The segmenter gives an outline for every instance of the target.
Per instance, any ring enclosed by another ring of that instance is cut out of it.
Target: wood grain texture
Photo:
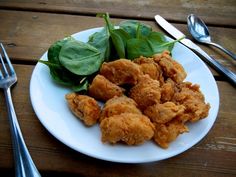
[[[236,111],[235,107],[236,103],[236,89],[223,78],[210,68],[217,81],[220,95],[220,107],[216,122],[213,127],[204,139],[187,151],[179,155],[169,159],[158,162],[137,164],[127,164],[107,162],[89,157],[73,150],[63,144],[53,137],[42,125],[35,114],[30,101],[29,92],[29,85],[32,72],[37,61],[52,43],[67,36],[80,31],[95,27],[99,27],[104,25],[103,19],[94,17],[97,12],[108,12],[111,14],[113,23],[117,23],[125,19],[138,19],[152,26],[155,30],[165,32],[155,24],[153,16],[158,13],[171,22],[191,39],[186,27],[186,16],[191,13],[195,13],[204,19],[210,25],[209,29],[212,36],[213,41],[221,44],[236,54],[236,37],[235,33],[236,21],[236,0],[164,0],[125,0],[31,0],[0,0],[0,42],[3,42],[9,55],[13,62],[18,76],[18,82],[12,90],[12,96],[21,129],[26,143],[34,161],[43,176],[59,176],[72,177],[76,176],[97,177],[134,177],[138,176],[143,177],[187,177],[191,176],[196,177],[231,177],[236,176]],[[5,100],[2,92],[0,92],[0,174],[7,177],[14,176],[14,164],[9,126],[6,109]],[[204,50],[215,58],[224,65],[236,72],[236,62],[226,55],[217,49],[204,45],[200,45]]]
[[[113,16],[131,18],[153,19],[154,15],[159,14],[169,20],[184,23],[186,23],[186,19],[187,15],[193,13],[201,17],[209,24],[229,26],[236,26],[236,1],[234,0],[190,0],[144,0],[100,0],[42,0],[38,1],[32,0],[0,0],[0,8],[9,9],[27,10],[34,11],[42,11],[49,12],[77,14],[92,15],[103,12],[109,12]]]
[[[1,25],[5,27],[0,29],[0,36],[1,42],[6,45],[6,49],[13,61],[19,62],[24,62],[35,63],[50,46],[54,42],[65,37],[77,32],[91,28],[104,26],[104,22],[103,19],[95,17],[80,16],[74,15],[63,15],[61,14],[59,19],[57,14],[53,14],[33,12],[26,12],[12,11],[0,10],[0,17]],[[232,35],[236,31],[231,28],[209,27],[214,41],[220,43],[226,47],[233,52],[236,53],[235,42],[236,44],[236,36]],[[232,70],[236,72],[236,61],[234,61],[228,56],[222,52],[215,48],[210,47],[205,45],[200,45],[208,54],[212,56],[224,65]],[[187,30],[187,26],[180,24],[173,24],[184,33],[192,40]],[[152,26],[154,30],[164,32],[154,21],[143,21],[143,22]],[[117,23],[125,19],[120,19],[112,18],[113,23]],[[214,75],[218,75],[213,69],[212,71]]]
[[[58,174],[85,176],[96,177],[116,177],[121,176],[132,177],[139,176],[143,177],[158,176],[196,176],[200,177],[209,176],[217,176],[223,177],[236,175],[236,171],[235,167],[236,161],[236,124],[235,120],[236,114],[234,107],[236,103],[236,90],[228,83],[219,81],[217,83],[219,87],[221,102],[219,113],[215,124],[207,136],[199,143],[187,151],[177,156],[164,161],[140,164],[127,164],[113,163],[95,159],[76,152],[61,143],[52,136],[42,125],[37,118],[31,106],[29,95],[29,84],[32,71],[34,67],[33,65],[23,65],[17,64],[15,67],[19,80],[17,84],[12,91],[13,100],[19,121],[25,140],[33,159],[41,172],[46,175],[52,176]],[[13,168],[12,149],[9,128],[3,94],[0,92],[0,153],[0,170],[4,168],[7,172]]]

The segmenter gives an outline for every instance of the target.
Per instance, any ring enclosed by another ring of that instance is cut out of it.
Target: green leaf
[[[104,60],[108,60],[110,57],[111,52],[111,48],[110,37],[108,33],[107,28],[103,28],[100,32],[96,32],[89,37],[89,39],[88,44],[89,44],[98,49],[101,53],[104,59]]]
[[[110,31],[114,29],[114,25],[111,23],[110,18],[108,13],[100,13],[96,15],[99,17],[105,18],[104,19],[106,23],[106,26],[108,29]]]
[[[48,66],[50,70],[50,74],[53,80],[57,83],[67,86],[71,86],[76,84],[80,81],[80,77],[77,76],[72,73],[62,66],[59,60],[59,54],[61,49],[63,45],[69,41],[73,41],[76,40],[71,37],[70,37],[57,41],[51,45],[48,51],[48,61],[40,60],[38,61]]]
[[[115,47],[116,51],[118,54],[119,58],[125,58],[126,56],[126,44],[128,39],[130,39],[130,38],[129,34],[124,31],[125,30],[119,29],[113,29],[115,30],[111,30],[110,33],[114,47]]]
[[[136,38],[137,36],[137,32],[141,34],[142,37],[147,36],[152,32],[152,28],[148,25],[138,22],[140,21],[132,20],[125,20],[127,21],[122,21],[119,25],[119,27],[127,32],[132,38]]]
[[[173,48],[175,43],[181,40],[182,38],[177,40],[169,41],[167,40],[163,34],[156,32],[154,33],[148,37],[148,40],[153,50],[153,54],[160,53],[161,53],[166,50],[170,51],[171,52]]]
[[[48,61],[38,60],[42,63],[48,66],[50,70],[50,74],[54,81],[65,86],[69,87],[73,90],[79,92],[87,91],[89,84],[92,80],[92,79],[99,70],[101,65],[104,61],[108,62],[118,58],[124,58],[133,59],[142,56],[149,57],[156,53],[163,52],[165,49],[171,51],[176,41],[167,41],[164,35],[158,32],[153,32],[150,26],[134,20],[129,20],[121,22],[118,29],[112,24],[108,13],[103,13],[96,15],[102,17],[103,17],[106,24],[102,30],[91,35],[87,43],[80,42],[71,37],[60,40],[51,45],[48,51]]]
[[[38,61],[48,66],[50,71],[50,74],[53,80],[57,83],[64,86],[72,88],[72,90],[76,91],[79,90],[85,90],[86,86],[85,82],[81,83],[81,81],[84,77],[77,75],[73,73],[68,70],[62,65],[61,64],[59,60],[59,54],[63,45],[69,41],[74,41],[76,40],[71,37],[70,37],[63,39],[55,42],[55,43],[51,45],[48,51],[48,61],[40,60]],[[83,84],[83,88],[82,86]]]
[[[127,41],[127,58],[129,59],[133,59],[137,58],[141,56],[149,57],[153,55],[153,50],[151,45],[147,39],[141,39],[133,38]]]
[[[163,34],[159,32],[151,32],[147,37],[147,39],[155,45],[160,45],[164,43],[168,42],[165,37],[164,34]]]
[[[86,91],[85,92],[87,91],[89,86],[89,82],[87,78],[83,79],[83,82],[78,85],[72,86],[73,91],[78,92]]]
[[[51,45],[49,49],[48,50],[48,55],[47,53],[48,61],[50,61],[51,63],[55,63],[60,64],[59,57],[58,59],[60,51],[62,46],[69,41],[71,41],[75,40],[74,38],[70,37],[66,38],[65,38],[61,40],[57,41]]]
[[[50,70],[50,74],[52,78],[56,83],[66,86],[70,87],[79,84],[82,77],[81,77],[70,72],[61,65],[56,64],[48,61],[39,60],[39,62],[44,64],[48,66]]]
[[[71,72],[78,75],[88,75],[92,74],[97,71],[98,71],[104,59],[102,56],[100,51],[91,45],[83,42],[77,41],[70,41],[63,45],[62,47],[59,55],[59,59],[62,65]]]

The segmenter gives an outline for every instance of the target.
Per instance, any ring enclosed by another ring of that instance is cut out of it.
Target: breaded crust
[[[195,122],[208,116],[210,107],[210,105],[209,103],[205,103],[205,98],[203,94],[200,90],[200,89],[199,85],[193,84],[189,82],[184,82],[177,85],[178,91],[176,91],[174,95],[172,100],[178,104],[181,104],[185,106],[185,111],[180,117],[179,115],[179,119],[186,122],[187,121]]]
[[[183,114],[185,110],[185,107],[182,105],[176,105],[175,103],[171,102],[166,102],[162,104],[158,104],[160,103],[147,107],[149,108],[145,109],[144,114],[149,117],[152,121],[152,122],[159,123],[166,123],[170,121],[178,116],[182,116],[180,115]]]
[[[91,97],[85,95],[81,95],[74,93],[70,93],[65,96],[67,102],[70,109],[76,116],[77,117],[83,121],[85,125],[90,126],[94,125],[98,120],[100,116],[100,107],[97,102],[96,100]]]
[[[170,56],[170,52],[168,51],[164,51],[163,53],[154,55],[154,61],[158,63],[158,65],[162,68],[163,74],[165,77],[170,78],[176,82],[176,83],[180,83],[181,82],[186,78],[187,74],[184,69],[182,65],[180,64]]]
[[[139,64],[142,72],[144,73],[142,74],[146,74],[149,75],[152,79],[157,80],[159,81],[161,85],[164,83],[164,79],[162,75],[163,71],[162,73],[161,67],[152,59],[154,58],[149,58],[141,56],[141,57],[134,60],[133,62]]]
[[[111,82],[103,76],[98,74],[93,80],[89,88],[88,93],[89,95],[98,100],[105,101],[114,97],[115,96],[122,96],[124,92],[126,90],[118,86]]]
[[[153,137],[154,133],[154,127],[150,120],[145,116],[141,114],[125,113],[123,113],[119,115],[115,115],[108,118],[103,119],[100,125],[100,127],[102,134],[102,141],[104,142],[108,142],[113,144],[119,142],[123,142],[129,145],[135,145],[142,144],[146,141],[151,139]]]
[[[107,78],[108,80],[117,85],[121,85],[128,84],[132,85],[136,84],[140,75],[142,75],[139,65],[129,60],[125,59],[121,59],[110,62],[106,63],[106,62],[103,63],[100,70],[100,74]]]
[[[164,124],[162,124],[154,123],[155,126],[154,141],[163,148],[168,148],[170,143],[171,142],[175,140],[178,136],[179,135],[185,132],[188,132],[188,127],[181,122],[174,120]]]
[[[99,121],[102,121],[104,118],[109,117],[114,115],[118,115],[123,113],[127,113],[142,114],[140,110],[137,107],[137,106],[136,102],[132,99],[125,96],[117,97],[116,96],[106,102],[102,110],[101,115]]]
[[[148,75],[145,75],[141,77],[138,82],[135,86],[131,88],[130,93],[130,98],[134,99],[137,104],[138,104],[138,108],[142,111],[146,109],[147,107],[155,104],[160,102],[161,94],[160,86],[159,81],[151,79]]]

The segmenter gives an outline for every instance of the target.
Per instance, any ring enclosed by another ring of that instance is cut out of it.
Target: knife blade
[[[204,61],[206,62],[216,70],[225,76],[230,81],[236,86],[236,74],[231,71],[225,67],[220,63],[216,60],[211,57],[203,50],[198,46],[190,40],[186,38],[186,36],[180,31],[168,22],[162,17],[160,15],[156,15],[155,18],[156,22],[165,30],[176,39],[179,39],[184,37],[185,38],[179,41],[180,42],[186,46],[202,56]]]

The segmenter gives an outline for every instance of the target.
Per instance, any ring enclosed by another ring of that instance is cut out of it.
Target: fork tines
[[[9,76],[9,74],[10,72],[10,75],[14,75],[15,73],[14,69],[7,54],[5,49],[2,43],[0,43],[0,62],[1,66],[0,71],[0,79],[4,77],[5,75],[5,77]],[[9,73],[8,71],[7,66],[5,65],[4,58],[7,63],[9,70]],[[2,71],[1,69],[2,67]]]

